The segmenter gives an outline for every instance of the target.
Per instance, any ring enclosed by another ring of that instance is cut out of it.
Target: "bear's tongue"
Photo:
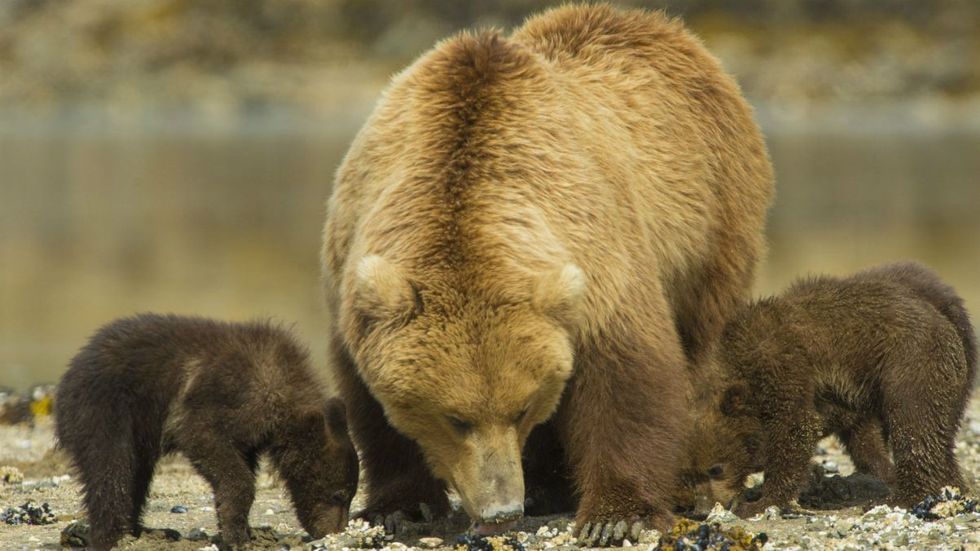
[[[498,523],[475,523],[473,529],[475,533],[481,536],[490,536],[500,534],[513,528],[517,521],[515,520]]]

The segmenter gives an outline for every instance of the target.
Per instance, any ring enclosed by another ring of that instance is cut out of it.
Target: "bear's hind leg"
[[[860,421],[854,426],[839,432],[838,436],[844,445],[854,465],[857,472],[870,475],[888,484],[893,482],[892,464],[889,458],[889,453],[882,434],[882,427],[879,419],[867,418]]]
[[[155,449],[136,453],[137,458],[134,464],[131,494],[130,525],[136,536],[142,529],[142,515],[152,481],[156,464],[159,458],[159,451]]]
[[[963,480],[954,451],[956,435],[966,402],[965,395],[969,388],[962,354],[953,354],[955,347],[943,346],[943,339],[925,333],[922,340],[912,344],[917,354],[899,349],[883,383],[883,417],[895,465],[895,488],[890,503],[908,508],[927,496],[938,493],[944,485],[955,486],[964,489]]]
[[[84,490],[84,501],[90,525],[90,543],[93,549],[102,550],[113,548],[120,538],[127,534],[135,534],[139,527],[132,523],[132,501],[135,476],[134,461],[130,454],[132,447],[118,442],[111,442],[92,454],[92,447],[86,446],[89,451],[75,455],[77,465]]]
[[[910,508],[928,495],[937,494],[943,486],[953,486],[965,489],[954,451],[957,426],[950,421],[952,412],[938,411],[949,406],[938,401],[933,402],[928,393],[924,393],[921,399],[895,404],[889,409],[886,421],[895,465],[893,478],[895,486],[889,504]]]
[[[66,399],[64,408],[68,411],[80,411],[84,414],[76,418],[58,419],[59,438],[63,447],[71,456],[82,484],[83,498],[90,527],[89,544],[96,550],[111,549],[125,534],[135,534],[138,527],[132,524],[131,508],[133,483],[135,479],[135,460],[132,455],[134,446],[131,418],[124,414],[116,415],[89,404],[82,404]]]

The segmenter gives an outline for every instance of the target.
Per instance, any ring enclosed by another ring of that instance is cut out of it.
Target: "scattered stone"
[[[718,524],[703,524],[687,519],[681,519],[674,526],[669,534],[662,538],[659,545],[659,549],[672,549],[678,551],[698,551],[738,549],[755,550],[761,550],[768,539],[765,533],[761,533],[754,535],[737,526],[729,528],[723,528]]]
[[[383,526],[373,525],[362,519],[354,519],[349,522],[344,532],[328,535],[321,539],[310,543],[312,549],[329,549],[356,548],[379,549],[386,545],[386,534]]]
[[[66,526],[60,533],[60,543],[62,547],[81,548],[87,548],[90,540],[90,527],[88,523],[83,521],[73,521]]]
[[[926,520],[936,520],[942,518],[947,518],[966,513],[978,513],[978,501],[962,496],[959,488],[947,487],[943,488],[937,496],[927,496],[924,500],[917,504],[911,509],[911,513],[917,517]]]
[[[762,519],[767,520],[776,520],[782,518],[782,512],[778,506],[769,506],[760,515]]]
[[[739,517],[719,503],[716,502],[714,506],[708,514],[705,520],[705,522],[709,524],[726,523],[737,522]]]
[[[170,512],[176,514],[182,514],[187,513],[188,510],[186,506],[180,505],[176,505],[171,508]]]
[[[263,514],[267,516],[275,515],[275,511],[273,509],[269,508],[267,508],[264,512]]]
[[[50,384],[36,385],[29,390],[30,406],[30,412],[34,418],[46,417],[53,413],[54,397],[57,389],[56,385]]]
[[[180,541],[182,538],[181,534],[177,530],[166,528],[144,528],[139,537],[150,539],[172,541],[170,542]]]
[[[443,544],[443,540],[441,538],[433,537],[424,537],[419,539],[419,543],[426,547],[433,548],[439,547]]]
[[[524,545],[512,536],[483,536],[472,534],[466,534],[457,537],[455,548],[456,551],[525,551]]]
[[[210,535],[207,533],[203,527],[197,527],[199,528],[194,528],[189,531],[186,536],[186,539],[190,541],[205,541],[210,539]]]
[[[660,544],[662,537],[661,531],[656,530],[642,530],[636,542],[637,543],[643,545],[653,545],[655,546]]]
[[[29,500],[20,506],[6,508],[0,515],[0,521],[10,525],[41,525],[52,524],[56,522],[55,516],[50,509],[48,503],[45,502],[40,505],[36,505],[34,501]]]
[[[5,465],[0,467],[0,482],[7,484],[21,484],[24,480],[23,473],[15,467]]]

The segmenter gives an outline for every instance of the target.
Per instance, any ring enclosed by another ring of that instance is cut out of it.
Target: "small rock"
[[[709,524],[720,523],[727,523],[739,521],[739,518],[735,514],[727,509],[720,503],[716,502],[714,506],[708,514],[706,518],[705,522]]]
[[[980,421],[971,421],[968,426],[968,430],[975,435],[980,436]]]
[[[657,530],[642,530],[639,535],[637,539],[637,544],[646,544],[657,545],[660,543],[662,536],[661,532]]]
[[[60,534],[60,543],[62,547],[81,548],[87,548],[89,544],[90,528],[86,522],[80,521],[76,521],[71,523],[62,530]]]
[[[0,466],[0,482],[7,484],[19,484],[23,482],[24,478],[23,473],[14,466]]]
[[[443,544],[443,540],[441,538],[433,537],[424,537],[419,539],[419,543],[426,547],[433,548],[439,547]]]
[[[838,464],[834,461],[830,460],[825,460],[822,464],[824,471],[828,473],[839,473],[839,468]]]
[[[839,537],[844,537],[851,531],[855,524],[853,520],[847,519],[842,519],[835,523],[834,527]]]
[[[203,541],[208,540],[210,536],[203,528],[199,527],[190,530],[187,534],[186,539],[192,541]]]
[[[173,541],[178,541],[181,539],[181,535],[177,530],[166,528],[149,528],[142,531],[141,536],[150,539]]]
[[[37,505],[33,500],[29,500],[18,507],[9,507],[0,513],[0,521],[10,525],[19,525],[23,524],[32,525],[43,525],[56,523],[56,519],[47,502]]]
[[[782,518],[782,514],[780,508],[777,506],[768,506],[765,510],[761,515],[763,519],[768,520],[777,520]]]
[[[180,505],[175,505],[175,506],[171,508],[170,512],[176,514],[182,514],[187,513],[188,510],[186,506]]]
[[[273,509],[269,508],[265,510],[263,514],[266,515],[275,515],[275,511]]]

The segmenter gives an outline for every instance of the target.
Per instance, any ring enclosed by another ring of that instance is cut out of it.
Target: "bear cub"
[[[300,524],[315,539],[344,528],[359,475],[357,455],[348,436],[344,404],[338,399],[327,400],[315,379],[305,351],[284,329],[265,323],[226,323],[202,318],[145,314],[113,321],[99,330],[72,360],[59,385],[55,402],[56,431],[59,444],[72,458],[81,480],[91,529],[91,545],[97,549],[111,548],[125,533],[139,535],[142,512],[157,461],[169,452],[182,452],[213,488],[219,528],[224,543],[235,546],[249,542],[248,514],[255,495],[255,474],[260,454],[267,454],[289,491]]]
[[[841,439],[859,470],[869,471],[893,486],[889,504],[909,507],[946,485],[964,487],[954,450],[955,437],[972,389],[977,359],[976,337],[961,298],[929,270],[913,262],[880,266],[845,278],[819,277],[797,282],[780,296],[764,299],[741,308],[727,324],[719,350],[719,367],[724,384],[708,413],[699,416],[694,441],[706,441],[705,445],[692,444],[692,469],[704,476],[695,497],[703,501],[707,492],[721,503],[737,502],[749,473],[765,471],[760,501],[740,504],[735,511],[742,516],[755,514],[772,505],[784,507],[797,498],[807,480],[809,460],[819,439],[833,433]],[[894,465],[886,456],[890,449]]]

